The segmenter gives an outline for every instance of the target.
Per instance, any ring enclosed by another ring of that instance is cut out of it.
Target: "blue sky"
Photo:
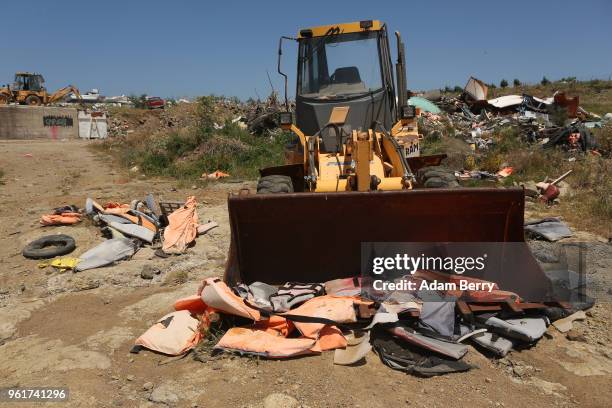
[[[406,46],[407,73],[409,89],[427,89],[464,84],[471,74],[485,81],[498,83],[501,78],[537,82],[545,75],[550,79],[573,76],[583,79],[612,77],[612,2],[608,0],[452,1],[326,1],[312,0],[295,2],[270,0],[250,1],[124,1],[107,0],[103,2],[69,1],[25,1],[7,0],[2,3],[2,35],[0,39],[0,84],[10,82],[16,70],[43,72],[50,90],[72,83],[84,91],[97,87],[105,95],[140,93],[167,97],[194,96],[213,93],[246,98],[258,94],[263,97],[271,91],[265,71],[269,71],[277,90],[282,84],[276,72],[276,51],[279,35],[295,35],[301,27],[378,18],[387,23],[390,31],[401,30]],[[290,76],[290,92],[295,86],[295,44],[287,44],[283,65]]]

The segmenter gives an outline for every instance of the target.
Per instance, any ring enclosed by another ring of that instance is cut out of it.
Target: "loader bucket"
[[[289,281],[308,282],[324,282],[328,280],[360,275],[361,242],[524,242],[524,193],[523,189],[467,188],[451,189],[428,189],[400,191],[231,195],[228,201],[232,240],[226,274],[228,283],[261,281],[271,284],[281,284]],[[539,268],[528,250],[525,269]]]

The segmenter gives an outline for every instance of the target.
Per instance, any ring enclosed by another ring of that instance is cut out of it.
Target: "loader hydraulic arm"
[[[51,95],[50,95],[48,99],[48,103],[53,103],[63,99],[66,96],[71,93],[75,94],[79,100],[82,105],[83,101],[83,100],[78,88],[72,85],[69,85],[57,91]]]

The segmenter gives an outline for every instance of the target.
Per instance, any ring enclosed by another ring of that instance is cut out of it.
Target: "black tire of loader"
[[[40,97],[36,95],[29,95],[25,100],[26,105],[35,106],[40,106],[42,103],[42,101]]]
[[[265,176],[260,178],[258,182],[257,189],[257,194],[272,194],[293,193],[294,191],[293,184],[291,178],[287,176],[281,175],[271,175],[269,176]]]
[[[426,188],[455,188],[460,186],[456,179],[453,171],[443,166],[427,166],[418,170],[417,175],[420,185]]]
[[[70,236],[62,234],[45,236],[44,236],[27,244],[23,250],[22,253],[24,257],[32,259],[46,259],[67,254],[73,251],[76,247],[75,240]]]

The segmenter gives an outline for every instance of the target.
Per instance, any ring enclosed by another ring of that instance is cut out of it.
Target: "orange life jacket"
[[[163,236],[163,252],[168,254],[173,253],[183,253],[186,249],[188,244],[192,242],[197,237],[198,219],[198,215],[196,209],[197,203],[194,196],[190,196],[182,207],[171,213],[168,217],[169,225],[164,229]]]
[[[182,298],[175,301],[174,307],[176,311],[185,310],[189,310],[193,315],[198,314],[198,315],[203,313],[207,310],[208,306],[202,300],[201,296],[193,295],[188,297]]]
[[[198,291],[198,295],[200,295],[205,304],[221,312],[229,314],[243,317],[257,321],[261,318],[259,311],[246,305],[242,298],[233,293],[229,287],[222,281],[218,278],[209,278],[204,280]]]
[[[198,329],[199,323],[198,319],[193,318],[189,312],[185,310],[181,310],[166,315],[159,320],[156,324],[151,327],[136,340],[135,344],[149,349],[155,351],[170,355],[180,355],[193,348],[201,340],[201,335]]]
[[[81,213],[66,212],[61,214],[48,214],[41,217],[40,223],[45,226],[58,225],[68,225],[75,224],[81,221],[82,217]]]

